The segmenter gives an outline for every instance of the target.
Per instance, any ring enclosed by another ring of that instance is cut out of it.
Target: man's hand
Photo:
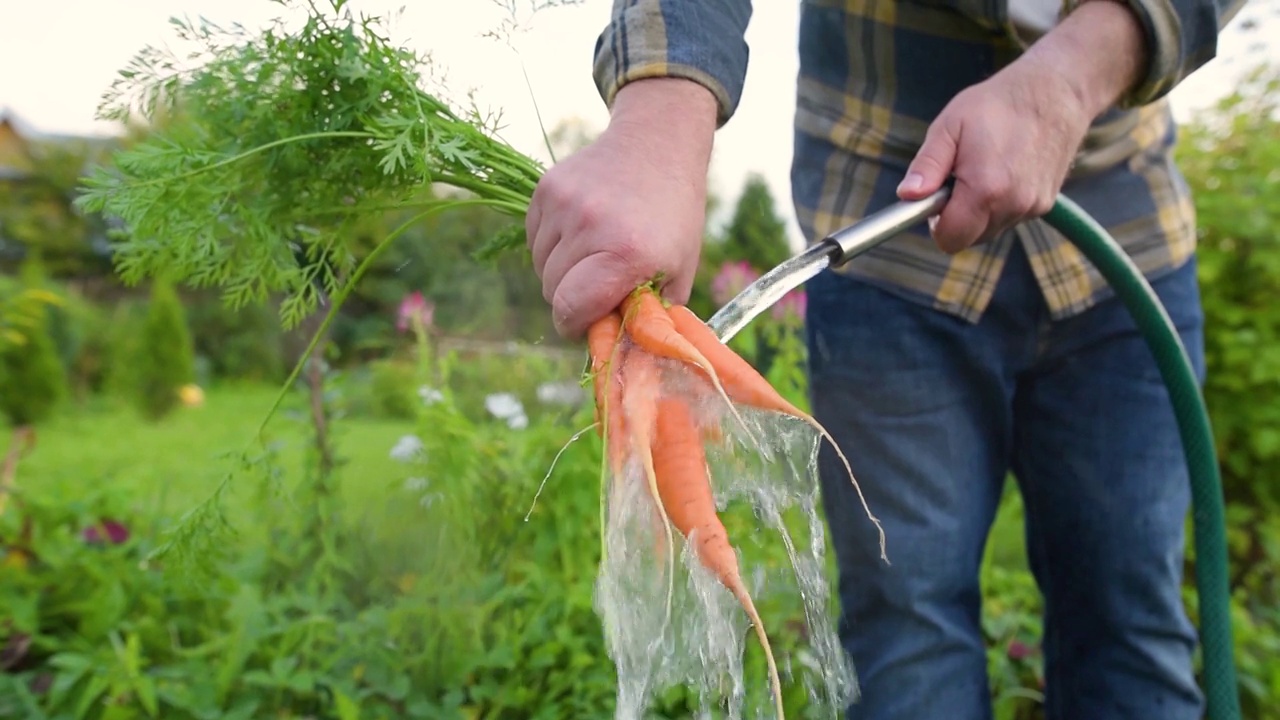
[[[1084,4],[1019,58],[991,78],[958,94],[931,124],[925,140],[897,191],[903,200],[921,199],[938,190],[951,175],[956,179],[952,194],[940,215],[929,222],[938,247],[951,254],[991,239],[1025,219],[1043,215],[1051,208],[1091,122],[1135,83],[1145,64],[1144,38],[1137,17],[1121,3],[1100,0]]]
[[[675,302],[687,302],[703,240],[708,167],[716,121],[715,96],[691,80],[661,78],[631,82],[618,93],[609,126],[595,142],[548,170],[534,192],[525,225],[535,269],[543,283],[543,296],[551,305],[557,331],[567,338],[579,338],[590,324],[615,308],[634,287],[662,275],[664,296]]]

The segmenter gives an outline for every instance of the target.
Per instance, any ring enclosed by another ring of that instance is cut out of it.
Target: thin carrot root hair
[[[877,528],[881,558],[888,564],[885,532],[880,520],[872,513],[848,460],[830,432],[815,418],[784,399],[752,365],[725,345],[705,323],[701,321],[693,311],[682,305],[670,305],[667,310],[677,331],[706,358],[715,366],[717,375],[723,380],[728,396],[733,400],[758,409],[769,410],[792,416],[805,422],[815,429],[832,448],[842,463],[868,517]]]
[[[774,702],[778,720],[785,720],[785,710],[783,704],[781,682],[775,658],[762,620],[750,596],[745,587],[745,583],[739,578],[737,583],[729,588],[735,597],[742,605],[750,621],[765,654],[771,687],[771,692]]]
[[[641,286],[628,295],[621,305],[623,327],[635,343],[653,355],[691,364],[704,372],[753,445],[760,449],[761,443],[739,412],[722,383],[717,368],[675,325],[668,308],[658,294],[648,286]]]
[[[678,396],[667,396],[658,400],[654,441],[655,475],[660,499],[676,528],[694,548],[696,557],[737,599],[748,616],[765,653],[769,671],[772,696],[780,720],[785,718],[780,680],[774,655],[762,620],[742,579],[737,554],[728,538],[727,530],[718,516],[704,446],[688,400]]]

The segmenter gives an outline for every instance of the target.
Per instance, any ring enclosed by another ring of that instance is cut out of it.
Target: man
[[[1171,156],[1175,132],[1166,96],[1179,82],[1215,55],[1218,34],[1241,0],[1070,0],[1064,7],[1042,0],[805,0],[800,9],[800,59],[792,182],[795,207],[806,238],[817,239],[898,199],[922,199],[954,177],[954,194],[938,218],[809,283],[807,320],[814,410],[849,456],[872,510],[884,522],[891,565],[880,562],[875,529],[862,513],[846,476],[825,450],[821,472],[825,509],[840,570],[841,632],[863,690],[848,716],[873,720],[966,720],[991,717],[981,624],[978,567],[1006,474],[1014,473],[1025,501],[1029,562],[1045,597],[1046,709],[1053,720],[1192,720],[1204,711],[1191,664],[1196,638],[1180,597],[1189,480],[1165,387],[1127,312],[1074,247],[1039,219],[1061,189],[1111,231],[1153,283],[1203,375],[1193,205]],[[530,246],[560,333],[576,338],[637,284],[663,272],[669,300],[686,301],[699,256],[712,135],[736,110],[747,66],[748,0],[621,0],[596,46],[594,77],[612,112],[609,126],[596,142],[549,170],[535,194],[526,225]]]

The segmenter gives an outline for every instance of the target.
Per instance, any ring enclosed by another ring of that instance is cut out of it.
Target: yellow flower
[[[182,403],[186,406],[193,407],[202,405],[204,401],[204,394],[202,389],[196,384],[188,384],[183,386],[179,390],[179,395]]]

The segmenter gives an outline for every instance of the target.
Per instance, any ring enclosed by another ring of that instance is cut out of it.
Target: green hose
[[[1209,720],[1237,720],[1241,717],[1234,661],[1224,503],[1215,446],[1207,410],[1190,360],[1173,323],[1150,285],[1120,246],[1098,223],[1067,197],[1061,195],[1044,220],[1068,238],[1095,265],[1131,313],[1151,349],[1170,394],[1190,474],[1195,555],[1195,568],[1207,714]]]

